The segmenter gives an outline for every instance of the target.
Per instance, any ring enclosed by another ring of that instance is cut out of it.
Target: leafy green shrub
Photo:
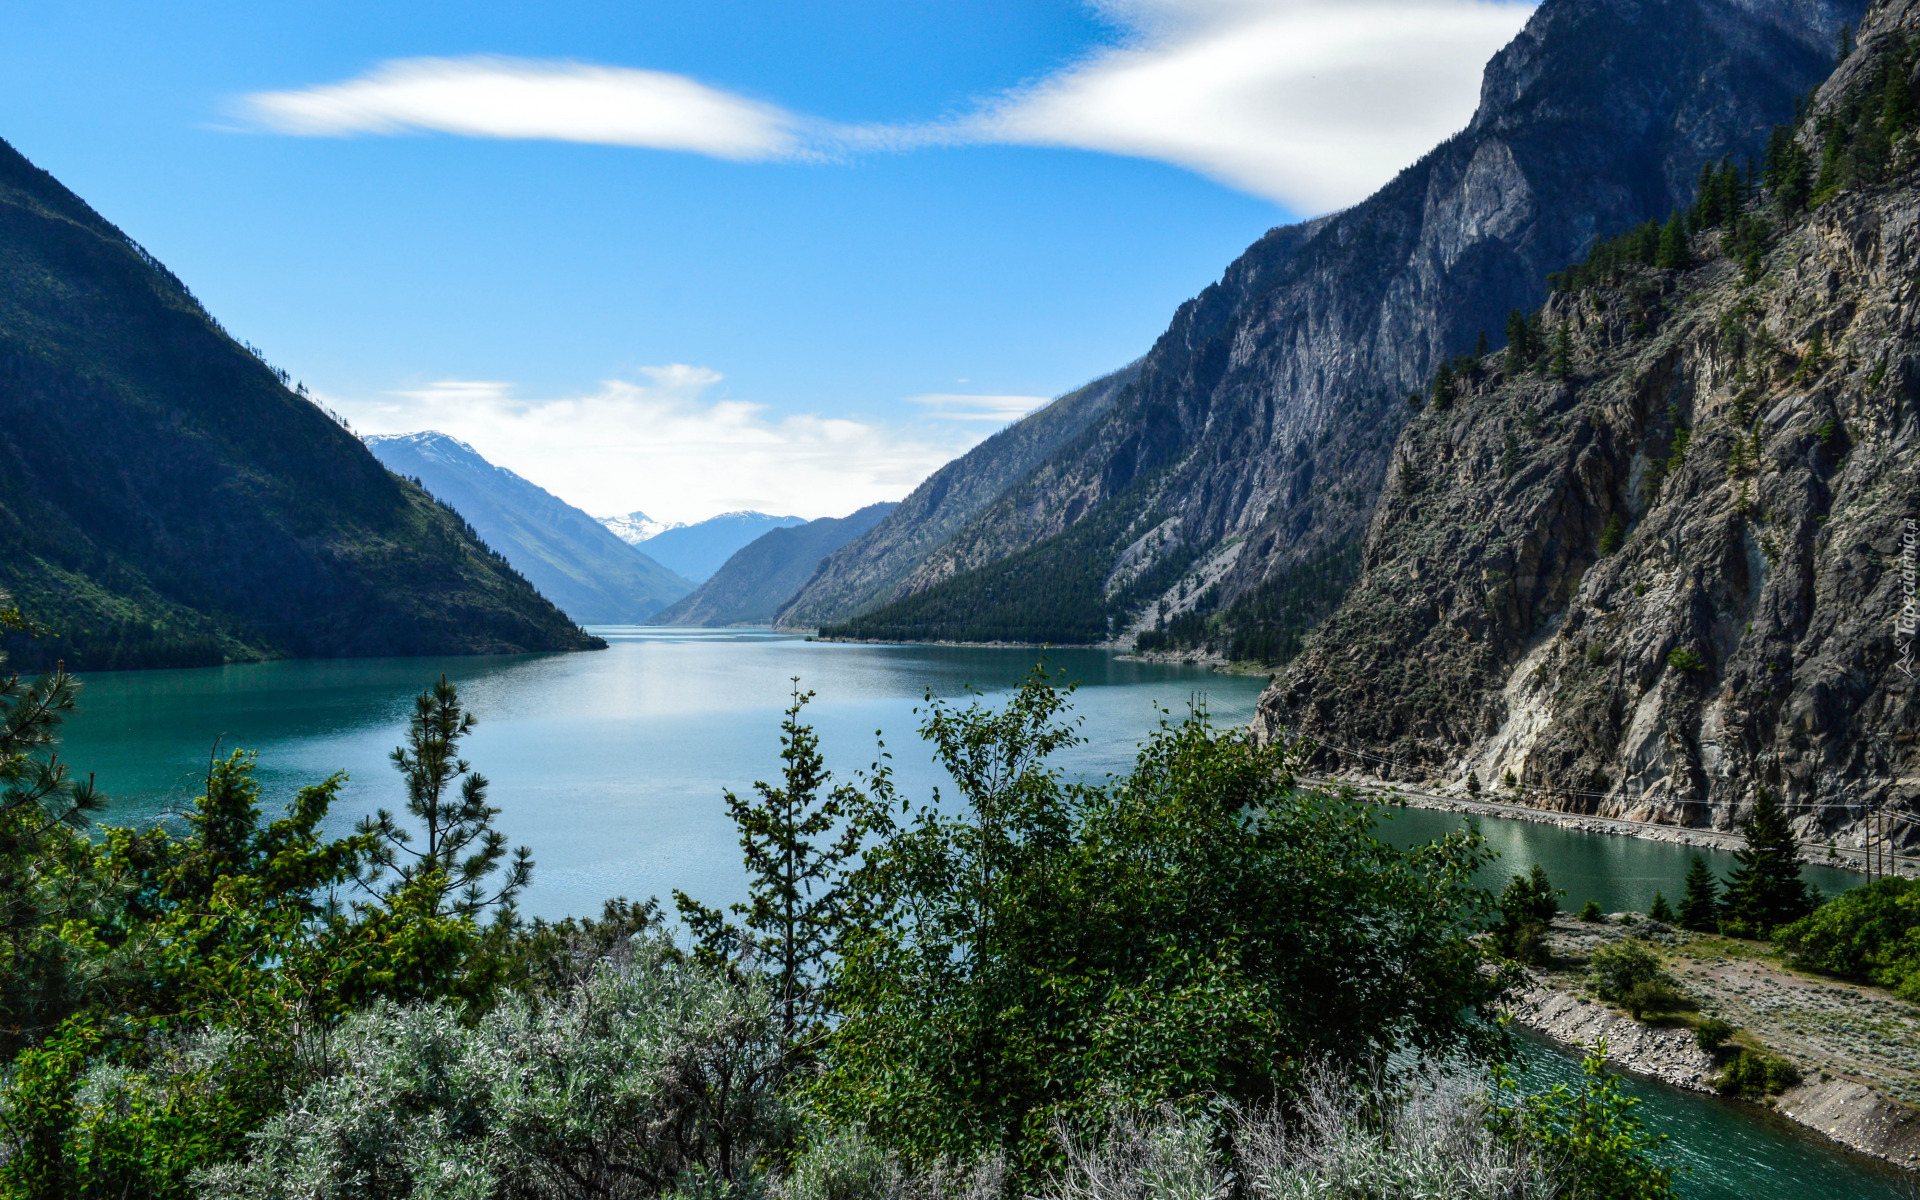
[[[1603,921],[1603,914],[1596,900],[1589,899],[1579,911],[1578,919],[1587,923],[1597,923]]]
[[[1811,914],[1776,931],[1773,939],[1791,965],[1799,968],[1849,978],[1861,979],[1894,989],[1902,998],[1920,1001],[1920,882],[1891,876],[1851,890],[1823,904]]]
[[[1699,654],[1690,648],[1676,647],[1670,651],[1668,658],[1669,665],[1678,670],[1689,672],[1699,672],[1706,669],[1706,663]]]
[[[1625,1008],[1637,1020],[1647,1011],[1672,1011],[1689,1003],[1672,978],[1662,967],[1658,958],[1642,943],[1636,940],[1624,940],[1601,947],[1595,951],[1590,962],[1590,986],[1602,999]]]
[[[1709,1017],[1700,1021],[1695,1027],[1696,1040],[1700,1049],[1707,1053],[1714,1053],[1723,1046],[1737,1029],[1730,1022],[1718,1017]]]
[[[1801,1078],[1798,1068],[1791,1062],[1781,1057],[1754,1050],[1743,1050],[1727,1064],[1714,1086],[1723,1094],[1756,1098],[1779,1093],[1799,1083]]]
[[[1591,1049],[1583,1062],[1583,1083],[1577,1088],[1557,1083],[1549,1092],[1508,1102],[1513,1085],[1498,1070],[1490,1117],[1494,1129],[1532,1149],[1540,1161],[1552,1164],[1559,1195],[1575,1200],[1668,1200],[1673,1194],[1673,1171],[1658,1164],[1655,1155],[1666,1136],[1649,1134],[1633,1110],[1641,1101],[1621,1094],[1617,1078],[1605,1069],[1606,1044],[1603,1039]]]

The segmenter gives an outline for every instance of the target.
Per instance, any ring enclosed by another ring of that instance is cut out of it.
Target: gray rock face
[[[1122,507],[1112,539],[1096,549],[1112,597],[1136,579],[1197,569],[1214,584],[1220,605],[1355,544],[1373,511],[1410,390],[1422,386],[1438,361],[1472,348],[1480,330],[1500,332],[1509,309],[1539,304],[1546,274],[1581,256],[1591,242],[1687,203],[1702,163],[1759,147],[1773,124],[1792,119],[1794,99],[1829,73],[1839,26],[1860,12],[1849,0],[1546,0],[1521,34],[1490,63],[1474,122],[1354,209],[1269,233],[1228,269],[1221,281],[1184,306],[1111,408],[923,557],[892,591],[895,599],[950,581]],[[904,505],[895,530],[916,520]]]
[[[1385,495],[1366,537],[1361,581],[1260,704],[1258,734],[1301,733],[1326,743],[1323,755],[1377,775],[1496,786],[1512,775],[1511,797],[1544,808],[1724,830],[1737,824],[1763,787],[1783,799],[1802,837],[1858,844],[1865,810],[1882,802],[1910,812],[1920,791],[1913,736],[1920,700],[1903,659],[1902,611],[1912,594],[1912,519],[1920,513],[1920,324],[1913,281],[1920,276],[1920,143],[1896,152],[1893,183],[1841,193],[1783,232],[1755,284],[1716,252],[1717,232],[1696,241],[1705,264],[1688,273],[1643,270],[1619,286],[1553,296],[1543,323],[1572,334],[1573,376],[1505,379],[1493,358],[1450,411],[1421,413],[1398,439]],[[1879,9],[1862,40],[1920,25],[1905,2]],[[1852,74],[1842,71],[1818,101],[1829,108]]]

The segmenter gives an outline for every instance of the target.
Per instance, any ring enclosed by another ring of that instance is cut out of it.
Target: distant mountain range
[[[619,516],[597,518],[600,524],[629,545],[637,545],[663,532],[683,527],[684,523],[659,521],[637,509],[627,514]]]
[[[870,530],[898,506],[893,503],[879,503],[865,507],[844,518],[822,518],[802,525],[772,529],[733,554],[699,589],[655,617],[658,624],[715,627],[771,624],[777,612],[808,582],[825,556]]]
[[[196,665],[284,656],[412,655],[576,649],[604,645],[579,629],[478,538],[460,516],[383,467],[353,434],[225,331],[171,272],[49,175],[0,142],[0,583],[47,632],[5,639],[15,665],[32,671],[58,659],[83,670]]]
[[[638,543],[650,557],[696,583],[706,581],[736,552],[769,530],[807,524],[806,519],[795,516],[776,516],[753,511],[734,511],[693,524],[673,526]],[[625,521],[629,518],[601,519],[611,529],[615,521]]]
[[[419,480],[433,496],[454,506],[493,548],[575,621],[587,624],[635,624],[647,621],[667,605],[686,596],[696,586],[615,535],[599,521],[511,471],[492,464],[464,442],[438,431],[365,438],[376,457],[395,473]]]

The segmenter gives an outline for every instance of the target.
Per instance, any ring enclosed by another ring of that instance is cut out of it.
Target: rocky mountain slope
[[[1701,165],[1729,153],[1758,152],[1773,124],[1791,118],[1795,99],[1829,72],[1840,27],[1860,10],[1847,0],[1545,0],[1521,34],[1489,63],[1473,123],[1361,204],[1333,216],[1269,232],[1201,296],[1186,304],[1109,408],[921,558],[893,589],[894,602],[834,629],[844,636],[1094,640],[1199,608],[1232,623],[1258,625],[1266,612],[1306,629],[1337,599],[1383,482],[1408,392],[1489,330],[1497,343],[1509,310],[1541,302],[1544,275],[1577,257],[1595,240],[1686,204]],[[1268,603],[1278,596],[1312,593],[1322,604]]]
[[[594,518],[511,471],[488,462],[469,445],[441,432],[415,433],[365,438],[375,457],[397,474],[417,480],[434,496],[447,503],[469,521],[482,538],[573,620],[586,624],[640,624],[693,590],[694,585],[615,535]]]
[[[1689,269],[1644,265],[1648,245],[1606,247],[1588,267],[1568,273],[1539,316],[1541,356],[1528,363],[1492,356],[1463,367],[1450,404],[1428,403],[1396,442],[1386,492],[1367,534],[1359,584],[1261,701],[1256,732],[1310,737],[1328,765],[1381,777],[1433,781],[1553,809],[1714,828],[1737,824],[1761,788],[1783,798],[1804,837],[1856,842],[1874,805],[1910,812],[1920,788],[1914,731],[1920,700],[1911,680],[1915,562],[1920,550],[1920,208],[1920,4],[1899,0],[1870,14],[1857,50],[1823,87],[1797,142],[1781,140],[1768,160],[1766,188],[1692,238]],[[1667,230],[1652,257],[1675,262],[1677,231]],[[1895,839],[1911,844],[1915,826],[1901,819]]]
[[[58,182],[0,142],[0,582],[47,633],[7,641],[15,665],[34,670],[60,658],[77,669],[184,666],[263,657],[427,654],[572,649],[598,645],[538,594],[453,513],[380,465],[357,438],[226,333],[175,276]]]
[[[898,505],[878,502],[842,518],[821,518],[799,526],[772,529],[733,554],[697,591],[658,614],[658,624],[706,627],[771,624],[780,608],[805,586],[828,554],[871,531]]]
[[[911,593],[918,568],[956,532],[1038,464],[1080,434],[1110,409],[1119,392],[1137,376],[1137,363],[1070,392],[991,437],[930,476],[871,533],[828,557],[821,569],[778,615],[778,628],[809,629],[848,619]]]
[[[700,522],[675,526],[636,544],[650,557],[697,584],[705,582],[736,552],[770,530],[805,525],[806,519],[796,516],[779,516],[751,511],[736,511],[722,514]]]

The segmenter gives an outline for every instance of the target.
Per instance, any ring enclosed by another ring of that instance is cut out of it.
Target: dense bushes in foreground
[[[320,834],[341,779],[303,789],[271,820],[244,753],[214,762],[192,813],[175,829],[87,831],[96,798],[50,752],[76,686],[67,676],[0,683],[0,1021],[12,1061],[0,1083],[0,1197],[789,1197],[793,1200],[1203,1194],[1406,1196],[1665,1195],[1646,1137],[1602,1074],[1582,1094],[1486,1101],[1485,1073],[1507,1050],[1495,1012],[1509,979],[1476,940],[1497,908],[1471,880],[1488,855],[1469,832],[1402,852],[1375,838],[1365,808],[1293,785],[1291,755],[1212,728],[1200,711],[1151,737],[1131,774],[1100,787],[1068,781],[1050,759],[1078,739],[1065,692],[1037,671],[1005,705],[931,703],[922,733],[959,788],[917,807],[896,794],[884,760],[852,784],[832,782],[797,695],[783,727],[783,778],[730,800],[753,885],[750,902],[724,912],[680,896],[687,932],[672,931],[654,905],[613,902],[599,919],[524,923],[512,906],[534,867],[495,827],[485,783],[457,753],[472,722],[445,681],[422,695],[395,763],[407,784],[406,817],[380,813],[341,839]],[[1395,1086],[1376,1081],[1388,1062],[1429,1064]]]

